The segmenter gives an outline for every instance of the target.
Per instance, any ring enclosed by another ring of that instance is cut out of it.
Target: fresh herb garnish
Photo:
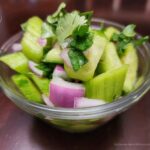
[[[70,44],[70,47],[74,49],[81,50],[79,51],[84,51],[88,49],[88,48],[92,46],[93,42],[93,35],[89,30],[89,25],[84,25],[77,27],[74,31],[72,36],[73,38]]]
[[[59,19],[65,15],[66,13],[65,9],[66,5],[65,3],[61,3],[56,11],[56,12],[51,15],[50,14],[47,18],[47,22],[54,28],[52,29],[56,29]]]
[[[124,54],[127,44],[132,43],[133,43],[135,47],[139,46],[148,41],[149,37],[148,36],[142,37],[138,39],[136,39],[135,34],[136,36],[135,27],[137,27],[133,24],[131,24],[127,26],[123,29],[123,31],[118,34],[116,33],[113,34],[111,41],[116,42],[117,48],[118,53],[120,56]]]
[[[80,16],[85,16],[85,17],[87,20],[87,24],[90,25],[93,14],[93,11],[90,11],[86,12],[80,13]]]
[[[144,36],[146,37],[141,37],[141,38],[134,41],[133,42],[134,45],[139,46],[148,41],[149,40],[149,36]]]
[[[41,70],[43,71],[44,75],[44,77],[51,78],[52,78],[52,74],[54,69],[57,64],[53,63],[48,63],[43,62],[39,63],[36,67]]]
[[[88,62],[88,60],[87,59],[81,51],[77,51],[77,50],[70,49],[68,53],[69,57],[71,61],[72,66],[74,70],[74,71],[78,71],[82,66]]]
[[[77,26],[82,25],[86,23],[87,21],[85,17],[84,16],[80,16],[78,12],[77,11],[73,11],[75,12],[68,13],[63,17],[59,19],[58,24],[56,30],[56,35],[59,43],[63,43],[65,39],[71,35],[72,35],[72,34],[76,27],[79,27]]]

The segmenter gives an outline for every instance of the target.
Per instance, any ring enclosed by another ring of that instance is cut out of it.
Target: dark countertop
[[[108,123],[100,128],[94,131],[88,133],[76,134],[71,134],[58,130],[39,120],[29,115],[18,108],[0,91],[0,150],[150,150],[150,91],[137,104]],[[18,31],[19,31],[19,24],[27,19],[30,15],[39,15],[43,18],[48,12],[52,12],[56,7],[60,0],[42,0],[44,1],[36,0],[8,0],[4,1],[0,1],[0,14],[2,14],[2,20],[0,23],[0,45],[12,35]],[[150,20],[148,20],[148,14],[143,13],[142,6],[139,7],[141,12],[136,13],[137,9],[133,10],[131,16],[124,15],[128,12],[126,11],[121,11],[113,14],[109,8],[108,11],[103,9],[99,9],[98,4],[99,4],[97,0],[93,4],[91,0],[87,1],[72,0],[68,0],[68,9],[77,8],[83,10],[88,9],[93,7],[96,11],[95,16],[104,17],[108,19],[115,20],[122,23],[126,24],[132,21],[138,25],[138,31],[146,34],[150,34]],[[107,3],[102,0],[103,7],[107,7]],[[138,18],[137,15],[146,17],[144,18]]]

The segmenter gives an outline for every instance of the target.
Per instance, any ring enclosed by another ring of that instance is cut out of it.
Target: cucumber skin
[[[87,81],[93,78],[96,68],[101,57],[104,50],[105,46],[107,42],[107,39],[105,37],[97,35],[96,33],[95,35],[92,47],[90,48],[88,48],[90,49],[84,52],[87,54],[85,54],[88,60],[88,63],[83,66],[82,67],[81,69],[75,72],[73,69],[66,64],[64,62],[64,66],[66,73],[67,71],[67,75],[71,78],[78,79],[82,81]]]
[[[38,75],[31,74],[31,78],[35,84],[40,90],[43,94],[49,95],[49,88],[50,80],[46,78],[40,77],[36,76]]]
[[[128,44],[125,50],[125,52],[123,56],[122,55],[121,60],[123,64],[128,64],[129,66],[125,81],[124,85],[124,89],[123,87],[125,93],[127,93],[131,92],[134,88],[134,86],[136,82],[137,78],[138,62],[138,58],[136,50],[133,45],[134,44]]]
[[[1,57],[0,56],[0,61],[1,61],[7,65],[12,69],[19,73],[23,73],[23,74],[28,72],[29,71],[28,64],[28,60],[25,55],[21,52],[15,52],[17,53],[13,53],[5,55]]]
[[[101,73],[117,68],[122,66],[122,63],[117,53],[117,50],[115,44],[112,42],[108,42],[106,46],[102,56],[98,65],[98,69],[97,67],[99,73]]]
[[[111,102],[113,101],[120,96],[121,96],[125,79],[125,78],[127,71],[128,67],[129,66],[125,65],[121,67],[113,70],[108,71],[99,75],[85,83],[86,91],[86,97],[94,99],[101,99],[107,102]]]
[[[21,93],[26,97],[28,101],[39,103],[43,103],[40,92],[38,91],[34,85],[27,76],[26,76],[22,74],[16,74],[18,75],[13,75],[12,78],[12,80]]]

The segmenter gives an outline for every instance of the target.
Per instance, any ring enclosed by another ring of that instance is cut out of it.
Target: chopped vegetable
[[[115,44],[111,42],[108,42],[108,43],[105,48],[104,52],[100,61],[98,65],[98,72],[101,73],[117,68],[122,66],[122,64],[117,52],[117,50]]]
[[[50,50],[49,51],[46,55],[43,61],[46,62],[55,63],[62,64],[63,63],[63,59],[61,57],[61,51],[62,51],[60,46],[57,44],[55,44],[53,48]]]
[[[40,93],[29,79],[29,78],[22,74],[16,74],[18,75],[13,75],[12,78],[13,81],[18,88],[21,93],[26,97],[28,101],[40,103],[44,103],[43,102],[41,98],[41,94]]]
[[[82,69],[82,66],[86,64],[88,61],[87,59],[82,52],[74,50],[69,50],[68,54],[72,65],[74,71],[78,71],[81,67]]]
[[[135,47],[141,45],[146,42],[147,42],[149,38],[148,36],[142,37],[140,39],[136,39],[135,36],[136,34],[134,30],[136,26],[133,24],[131,24],[127,26],[123,29],[123,31],[119,33],[114,33],[111,40],[112,40],[112,41],[117,43],[117,47],[118,53],[120,56],[124,54],[125,52],[126,47],[129,43],[133,43]]]
[[[43,62],[39,63],[36,67],[42,71],[43,71],[43,76],[48,78],[52,78],[52,74],[54,69],[56,65],[57,64],[52,63],[48,63]]]
[[[37,76],[33,74],[30,74],[30,76],[33,81],[38,88],[41,92],[42,93],[48,95],[49,93],[49,87],[50,79],[42,77]]]
[[[121,96],[125,79],[125,78],[127,71],[128,67],[126,65],[119,68],[108,71],[99,75],[85,83],[86,89],[86,97],[94,99],[102,99],[107,102],[111,102],[113,101],[120,96]]]
[[[66,81],[62,80],[64,79],[58,78],[53,78],[50,83],[50,100],[52,101],[55,106],[62,107],[68,107],[73,108],[74,106],[74,99],[77,97],[83,97],[85,93],[85,89],[83,85],[78,83],[73,83]]]
[[[50,107],[54,107],[54,105],[51,101],[47,96],[43,94],[42,97],[42,98],[46,105]]]
[[[12,48],[13,52],[18,52],[22,50],[22,45],[20,43],[16,43],[12,45]]]
[[[88,50],[84,52],[85,57],[88,59],[88,62],[84,65],[77,71],[74,71],[72,67],[68,66],[66,62],[64,60],[64,66],[65,70],[70,78],[77,79],[83,81],[87,81],[93,78],[93,77],[95,73],[96,68],[102,55],[107,42],[107,39],[105,37],[97,35],[95,35],[93,41],[93,45]]]
[[[76,98],[74,102],[74,108],[79,108],[90,107],[102,105],[106,103],[105,101],[98,99],[90,99],[82,97],[78,97],[80,98]]]
[[[7,65],[12,69],[18,72],[19,73],[27,73],[29,71],[28,66],[28,60],[22,52],[15,52],[17,53],[8,54],[1,57],[0,56],[0,61],[1,61]]]
[[[43,75],[43,71],[39,69],[36,67],[38,64],[32,61],[29,61],[29,66],[30,70],[38,76],[42,77]]]
[[[65,39],[71,35],[76,28],[77,27],[80,25],[84,25],[87,21],[85,17],[84,16],[80,16],[78,12],[76,11],[75,11],[71,13],[68,13],[58,21],[58,24],[56,30],[56,34],[59,42],[62,43],[63,43]]]
[[[53,74],[53,78],[56,77],[63,78],[64,79],[68,79],[69,78],[66,73],[63,67],[59,65],[57,65],[54,70]]]
[[[129,67],[128,66],[128,71],[126,77],[123,89],[125,93],[128,93],[132,91],[136,82],[137,78],[138,62],[138,57],[136,53],[136,49],[134,48],[133,43],[132,45],[131,43],[127,45],[125,51],[126,52],[122,55],[121,60],[123,64],[127,64]]]

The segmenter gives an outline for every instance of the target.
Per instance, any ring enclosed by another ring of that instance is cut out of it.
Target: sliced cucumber
[[[127,70],[128,66],[126,65],[125,65],[121,67],[113,70],[108,71],[99,75],[85,83],[86,91],[86,95],[88,98],[101,99],[106,101],[107,102],[111,102],[117,98],[121,95],[124,83]]]
[[[63,63],[63,59],[60,57],[61,51],[61,49],[59,45],[55,45],[54,48],[49,51],[45,57],[43,61],[47,62],[56,63],[61,63],[59,64]]]
[[[95,35],[92,47],[90,48],[86,51],[85,52],[85,56],[87,57],[88,61],[88,63],[83,66],[82,67],[81,69],[75,72],[72,68],[65,63],[64,66],[68,76],[71,78],[78,79],[83,81],[87,81],[93,78],[97,65],[103,53],[105,46],[107,42],[107,39],[106,38],[102,36],[98,36],[96,33]]]
[[[29,71],[28,66],[28,60],[25,55],[21,52],[15,52],[17,53],[8,54],[4,56],[0,57],[0,61],[1,61],[7,65],[12,69],[20,73],[27,73]]]
[[[38,62],[42,59],[43,55],[43,48],[40,44],[39,46],[38,39],[39,39],[41,35],[41,31],[43,22],[39,17],[33,17],[29,19],[26,24],[26,29],[21,42],[23,50],[23,53],[30,59],[36,62]]]
[[[117,28],[113,27],[109,27],[105,30],[105,34],[108,40],[110,40],[112,37],[114,33],[120,33],[120,32]]]
[[[39,88],[41,92],[47,95],[49,94],[49,86],[50,80],[46,78],[42,78],[37,76],[38,75],[31,74],[31,78],[38,88]]]
[[[23,52],[29,59],[34,61],[37,62],[38,62],[42,59],[43,55],[43,47],[39,45],[37,41],[37,37],[36,37],[30,33],[28,32],[27,31],[24,35],[23,40],[22,38],[21,44],[23,48]]]
[[[13,81],[22,94],[30,101],[32,102],[43,103],[42,98],[41,100],[41,95],[40,93],[33,84],[27,76],[20,74],[16,75],[13,75],[12,78]]]
[[[98,67],[98,72],[100,73],[108,71],[122,66],[122,64],[120,59],[117,53],[116,47],[114,43],[110,42],[107,44],[101,59],[100,60]]]
[[[43,22],[39,17],[35,16],[31,18],[27,21],[26,28],[26,32],[28,32],[37,37],[40,37],[41,35],[41,29]]]
[[[129,66],[127,74],[124,85],[124,89],[123,87],[125,93],[128,93],[132,91],[134,87],[135,83],[137,79],[138,62],[138,58],[136,50],[132,44],[128,44],[127,46],[124,54],[121,58],[122,63],[124,64],[128,64]]]

